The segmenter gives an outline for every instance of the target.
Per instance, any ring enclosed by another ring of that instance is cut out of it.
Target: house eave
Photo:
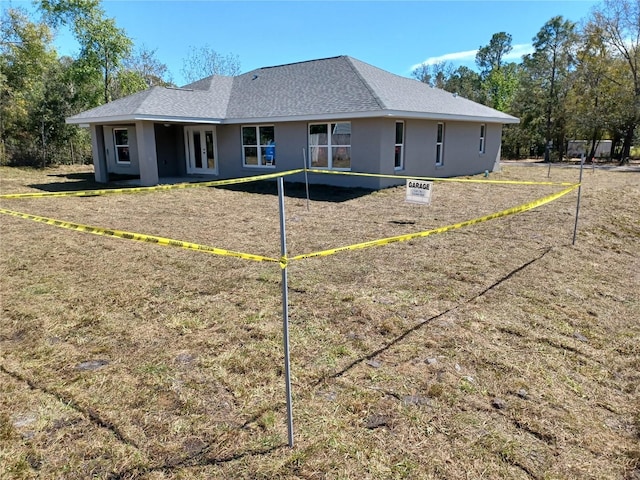
[[[129,123],[139,121],[149,121],[159,123],[210,124],[219,124],[224,123],[222,118],[191,117],[172,116],[160,115],[147,115],[135,114],[133,115],[126,115],[106,117],[83,117],[79,118],[71,117],[65,119],[66,124],[74,124],[84,126],[88,124],[108,124]]]
[[[159,123],[205,124],[226,124],[269,123],[278,123],[302,121],[323,121],[346,120],[364,118],[382,118],[419,119],[438,121],[453,121],[483,123],[510,124],[517,124],[521,121],[515,117],[477,116],[473,115],[436,113],[394,110],[377,110],[375,111],[347,112],[300,115],[230,118],[225,119],[221,118],[189,117],[157,115],[127,115],[107,117],[87,117],[77,118],[71,117],[66,119],[66,123],[84,126],[88,124],[113,124],[130,123],[138,121],[149,121]]]
[[[419,119],[439,121],[455,121],[481,123],[510,124],[517,124],[521,122],[518,118],[509,116],[505,117],[467,115],[459,114],[449,114],[422,112],[392,110],[378,110],[374,111],[332,113],[303,115],[256,117],[231,118],[220,121],[223,124],[271,123],[277,123],[303,121],[322,121],[345,120],[363,118],[377,118],[396,117],[400,119]]]
[[[441,121],[455,121],[481,123],[512,124],[516,124],[520,123],[520,119],[512,116],[499,117],[488,115],[473,115],[457,114],[437,113],[423,112],[401,111],[390,111],[385,112],[383,116],[387,117],[410,118]]]

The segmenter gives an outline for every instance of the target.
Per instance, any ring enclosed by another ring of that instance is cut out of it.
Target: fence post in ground
[[[583,176],[583,172],[585,157],[583,153],[581,156],[580,172],[579,179],[580,186],[578,188],[578,192],[576,210],[573,238],[572,245],[575,245],[577,233],[578,219],[580,206],[581,194],[581,185]]]
[[[283,314],[283,334],[284,356],[285,375],[286,397],[288,436],[288,443],[291,449],[294,445],[293,426],[292,403],[290,369],[289,329],[288,292],[288,285],[287,266],[286,261],[287,257],[286,234],[286,227],[284,207],[284,196],[283,177],[278,177],[279,216],[280,220],[281,250],[281,258],[284,263],[282,266],[282,292]]]
[[[310,209],[310,205],[309,188],[308,179],[307,166],[306,151],[304,147],[302,150],[303,157],[304,173],[305,180],[306,194],[306,203],[307,211],[311,210]]]

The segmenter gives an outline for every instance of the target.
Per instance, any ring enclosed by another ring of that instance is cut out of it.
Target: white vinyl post
[[[286,263],[282,269],[282,291],[283,313],[283,334],[284,356],[286,395],[287,418],[288,426],[288,441],[289,447],[293,448],[294,444],[292,404],[290,369],[289,328],[288,293],[288,284],[287,267]],[[283,177],[278,177],[279,214],[280,218],[281,250],[281,258],[285,260],[287,255],[286,236],[286,227],[284,207],[284,196]]]

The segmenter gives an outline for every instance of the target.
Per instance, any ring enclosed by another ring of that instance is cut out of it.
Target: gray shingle
[[[379,111],[381,106],[345,57],[331,58],[258,69],[239,76],[235,78],[227,115],[228,119],[239,118],[288,117],[342,113]]]
[[[516,118],[412,79],[399,76],[347,56],[341,56],[258,69],[235,77],[211,76],[190,84],[181,89],[155,87],[70,117],[70,123],[79,123],[87,119],[106,121],[112,118],[164,117],[178,119],[209,119],[229,122],[271,118],[292,120],[301,117],[357,114],[378,115],[407,113],[428,118],[452,118],[512,123],[517,122]]]

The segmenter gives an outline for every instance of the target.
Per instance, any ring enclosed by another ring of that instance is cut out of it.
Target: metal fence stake
[[[583,171],[585,158],[584,153],[581,157],[580,173],[579,178],[580,185],[578,188],[578,192],[576,210],[573,238],[572,245],[575,245],[577,233],[578,221],[581,197],[581,190],[583,175]]]
[[[282,269],[282,292],[283,314],[283,334],[284,356],[286,395],[288,434],[288,443],[289,447],[293,448],[294,444],[293,423],[290,366],[289,331],[288,291],[288,285],[287,264],[285,263]],[[286,225],[284,207],[284,193],[283,178],[279,176],[278,181],[279,213],[280,219],[281,249],[281,258],[286,262],[287,255],[286,236]]]

